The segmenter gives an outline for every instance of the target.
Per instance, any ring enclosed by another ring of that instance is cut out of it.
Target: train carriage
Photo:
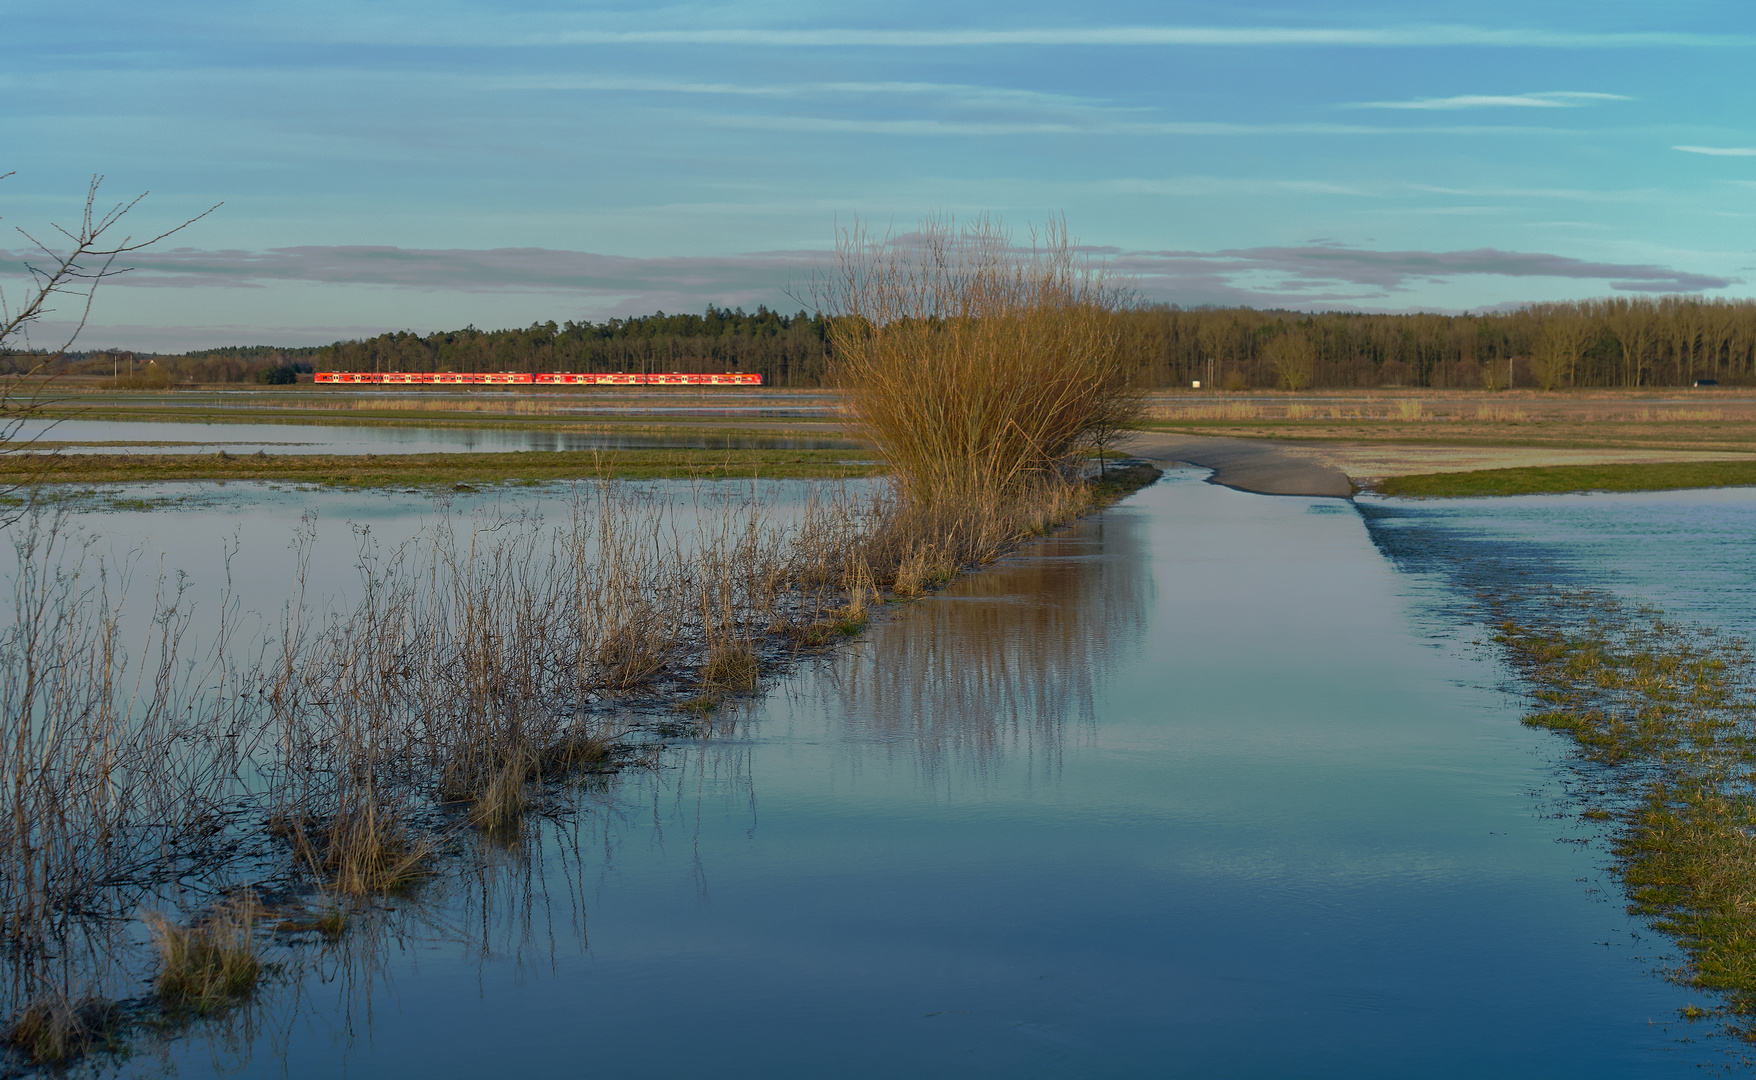
[[[316,372],[314,381],[321,384],[372,385],[571,385],[594,386],[761,386],[761,374],[735,372],[713,373],[547,373],[537,374],[508,372],[486,373],[430,372],[337,372]]]

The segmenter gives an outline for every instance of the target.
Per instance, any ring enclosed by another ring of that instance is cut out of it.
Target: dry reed
[[[1117,318],[1122,292],[1101,273],[1081,263],[1063,224],[1054,221],[1023,250],[995,220],[983,218],[962,228],[949,219],[928,220],[912,235],[874,239],[856,225],[838,243],[839,268],[821,289],[820,304],[831,313],[835,379],[854,430],[877,447],[891,469],[904,501],[915,505],[961,504],[995,496],[1005,501],[1066,475],[1069,460],[1097,426],[1125,422],[1131,367]]]

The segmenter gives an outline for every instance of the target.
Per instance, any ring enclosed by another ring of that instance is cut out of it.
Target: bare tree
[[[1085,437],[1099,457],[1100,477],[1107,476],[1107,451],[1119,440],[1131,432],[1145,416],[1145,391],[1130,383],[1105,395],[1095,408],[1086,428]]]
[[[26,357],[26,364],[7,363],[7,372],[0,375],[0,458],[29,450],[47,430],[30,431],[31,423],[42,411],[53,365],[65,357],[89,319],[98,286],[105,280],[128,271],[117,260],[171,236],[218,209],[219,204],[145,240],[120,234],[122,221],[146,196],[146,192],[102,211],[98,199],[103,176],[92,177],[78,226],[70,228],[51,223],[43,239],[21,228],[15,229],[28,243],[24,264],[29,281],[11,298],[0,288],[0,362]],[[30,328],[61,303],[71,304],[78,313],[72,329],[58,335],[55,348],[34,351],[30,344]],[[0,509],[0,529],[17,520],[25,510],[16,504],[10,509]],[[29,484],[28,478],[0,486],[0,498],[9,498]],[[0,174],[0,181],[15,174]]]
[[[1548,391],[1573,381],[1577,363],[1589,341],[1593,327],[1583,319],[1555,318],[1544,324],[1531,365],[1532,373],[1541,389]]]
[[[1276,337],[1268,343],[1264,351],[1268,366],[1284,389],[1296,392],[1310,384],[1314,376],[1316,360],[1315,348],[1303,332],[1295,330]]]

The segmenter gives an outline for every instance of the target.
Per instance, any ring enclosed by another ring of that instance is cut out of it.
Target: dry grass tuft
[[[538,757],[526,744],[517,743],[492,772],[487,784],[476,796],[470,810],[469,816],[472,823],[485,831],[499,833],[515,830],[522,824],[528,796],[527,784],[538,772]]]
[[[154,986],[161,1000],[169,1007],[207,1014],[252,992],[263,970],[254,945],[254,927],[260,912],[253,896],[246,895],[216,907],[204,920],[188,927],[178,926],[157,912],[144,914],[161,966]]]
[[[560,776],[576,770],[602,765],[610,761],[615,744],[613,739],[601,733],[589,733],[575,730],[566,733],[545,747],[538,757],[538,766],[543,776]]]
[[[26,1005],[4,1033],[5,1042],[21,1051],[34,1064],[54,1066],[63,1065],[87,1054],[96,1044],[112,1042],[121,1017],[114,1003],[97,997],[74,1001],[62,995],[53,993],[40,996]]]
[[[302,862],[324,888],[349,896],[369,896],[405,889],[421,876],[421,865],[431,852],[432,842],[414,836],[398,815],[381,805],[377,799],[363,794],[347,809],[335,815],[320,828],[298,818],[283,818],[282,829],[291,841]]]
[[[755,688],[760,669],[760,663],[750,643],[741,639],[729,639],[716,643],[701,670],[701,681],[704,685],[734,691],[749,691]]]

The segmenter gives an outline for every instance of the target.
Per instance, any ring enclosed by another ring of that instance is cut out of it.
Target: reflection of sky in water
[[[642,434],[638,433],[545,431],[458,427],[424,427],[414,423],[391,426],[338,426],[307,424],[190,423],[159,421],[108,421],[66,420],[52,423],[34,423],[21,430],[21,438],[39,437],[57,443],[183,443],[200,445],[70,446],[63,453],[210,453],[222,449],[232,452],[343,454],[390,454],[456,451],[492,452],[497,451],[674,448],[719,449],[849,449],[859,444],[839,438],[741,436],[718,436],[711,433]]]
[[[240,1074],[356,1076],[546,1074],[821,1076],[1653,1076],[1720,1060],[1671,1020],[1689,996],[1651,973],[1664,954],[1595,882],[1600,854],[1556,841],[1574,827],[1534,812],[1531,793],[1552,784],[1554,739],[1522,728],[1490,671],[1414,632],[1430,587],[1383,558],[1358,516],[1323,500],[1250,496],[1206,484],[1187,469],[1063,537],[928,599],[886,612],[866,637],[801,667],[716,737],[680,744],[658,773],[634,772],[483,874],[460,869],[397,909],[398,937],[375,939],[363,929],[306,980],[269,998]],[[171,1049],[183,1074],[211,1070],[214,1048],[197,1038]]]
[[[1608,590],[1623,598],[1658,605],[1674,617],[1728,629],[1746,636],[1756,634],[1756,488],[1729,488],[1716,490],[1441,500],[1361,499],[1362,507],[1386,552],[1418,570],[1454,571],[1465,580],[1505,588],[1542,584]]]
[[[448,526],[467,542],[471,529],[483,530],[483,544],[502,539],[508,523],[535,520],[557,529],[567,526],[577,497],[589,505],[598,481],[556,482],[530,489],[486,487],[472,492],[328,488],[313,490],[248,482],[220,484],[176,483],[106,487],[118,498],[166,498],[174,501],[153,511],[79,512],[72,517],[81,535],[97,541],[91,550],[114,566],[131,557],[136,567],[127,615],[145,617],[148,572],[187,573],[191,598],[198,604],[216,604],[229,570],[233,591],[244,610],[272,620],[293,589],[292,536],[306,513],[315,513],[317,538],[310,564],[309,597],[350,604],[358,595],[361,540],[385,556],[429,529]],[[769,520],[786,523],[797,516],[814,487],[807,481],[708,480],[628,482],[619,486],[668,503],[671,508],[664,540],[676,537],[687,549],[698,515],[713,520],[719,507],[759,499]],[[14,558],[11,546],[0,547],[0,568],[10,573]],[[850,490],[863,491],[872,481],[845,481]]]

